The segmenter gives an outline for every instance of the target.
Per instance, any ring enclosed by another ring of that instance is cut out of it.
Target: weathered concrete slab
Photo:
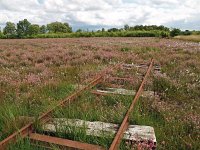
[[[148,66],[148,64],[123,64],[123,67],[129,67],[132,68],[130,67],[143,68],[147,68]]]
[[[129,90],[121,88],[106,88],[102,90],[98,89],[95,91],[97,92],[109,94],[113,94],[126,95],[135,95],[136,93],[136,91],[134,90]],[[146,97],[150,97],[154,96],[154,92],[152,91],[143,91],[142,95],[140,96]]]
[[[148,68],[148,64],[123,64],[123,67],[129,69],[134,68],[132,67],[139,68]],[[154,65],[154,67],[153,67],[155,71],[160,71],[161,69],[162,68],[158,65]]]
[[[87,135],[97,136],[100,137],[103,135],[107,135],[111,136],[115,134],[117,131],[119,127],[119,125],[118,124],[106,123],[98,121],[91,122],[78,119],[73,119],[59,118],[55,118],[51,120],[53,121],[44,125],[43,126],[43,130],[46,132],[54,132],[66,130],[68,126],[85,129]],[[154,128],[149,126],[131,125],[129,125],[128,129],[124,132],[124,136],[123,139],[129,141],[134,141],[132,142],[138,141],[136,142],[145,141],[150,141],[156,143],[156,138],[154,130]]]
[[[136,92],[132,90],[128,90],[120,88],[105,88],[105,90],[101,90],[97,89],[96,91],[98,92],[110,94],[114,94],[127,95],[135,95]]]

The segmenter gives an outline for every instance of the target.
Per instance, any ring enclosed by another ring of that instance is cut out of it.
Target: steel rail
[[[141,83],[141,84],[132,102],[132,103],[129,108],[122,122],[118,131],[115,136],[109,149],[110,150],[117,150],[121,140],[124,132],[127,128],[129,123],[129,119],[128,121],[131,111],[132,113],[133,107],[134,109],[135,104],[138,100],[140,96],[143,89],[143,87],[147,79],[148,75],[149,75],[153,65],[153,61],[154,63],[153,59],[152,59],[145,75],[142,82]]]
[[[30,137],[30,140],[37,143],[42,144],[43,147],[50,148],[51,148],[53,144],[54,145],[58,146],[58,147],[63,149],[64,148],[78,149],[87,150],[104,150],[104,148],[98,145],[88,144],[89,143],[84,143],[77,141],[70,140],[56,137],[49,136],[35,133],[31,133],[29,137]]]
[[[49,110],[38,117],[37,121],[44,123],[50,120],[50,117],[53,111],[58,107],[62,106],[68,102],[69,103],[73,102],[72,101],[86,90],[91,88],[96,85],[102,81],[103,81],[103,78],[108,71],[113,71],[111,70],[117,68],[122,64],[120,63],[119,63],[115,65],[116,66],[106,68],[104,71],[103,71],[90,82],[90,83],[83,87],[79,90],[75,92],[66,98],[62,101],[60,102],[54,107]],[[32,121],[23,127],[6,138],[0,142],[0,150],[4,150],[7,149],[7,148],[10,143],[14,143],[16,142],[18,138],[23,138],[30,135],[33,131],[34,131],[33,126],[36,121]]]

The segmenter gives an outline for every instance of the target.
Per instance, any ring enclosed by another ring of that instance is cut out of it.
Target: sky
[[[4,27],[6,22],[9,21],[16,23],[20,20],[26,18],[32,23],[41,25],[46,24],[57,21],[63,22],[67,22],[75,29],[79,28],[84,29],[94,30],[103,28],[119,27],[117,28],[123,27],[126,23],[130,26],[139,25],[164,25],[168,27],[177,28],[184,30],[188,29],[191,30],[200,30],[200,0],[0,0],[0,26]]]

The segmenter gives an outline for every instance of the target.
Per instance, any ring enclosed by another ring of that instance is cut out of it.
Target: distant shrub
[[[162,31],[160,33],[160,37],[165,38],[170,36],[170,32],[166,32]]]
[[[181,34],[181,30],[176,28],[175,28],[170,32],[170,36],[175,37],[173,36],[177,36]]]
[[[192,31],[192,34],[195,35],[200,35],[200,31]]]
[[[180,33],[183,35],[191,35],[193,33],[191,31],[187,30],[183,31]]]

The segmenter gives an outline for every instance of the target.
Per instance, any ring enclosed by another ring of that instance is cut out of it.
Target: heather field
[[[157,140],[157,149],[166,150],[166,149],[173,150],[195,150],[200,149],[200,48],[200,44],[195,42],[183,41],[175,39],[145,38],[102,38],[73,38],[51,39],[0,39],[0,140],[4,139],[12,133],[26,124],[29,121],[20,116],[38,117],[43,112],[51,108],[56,104],[78,88],[78,86],[87,83],[88,79],[92,78],[102,69],[112,64],[119,62],[139,64],[149,62],[151,58],[155,58],[155,65],[161,66],[161,72],[152,72],[152,73],[144,89],[156,92],[158,96],[150,97],[141,97],[130,119],[131,124],[146,125],[154,127]],[[120,124],[126,111],[131,103],[133,97],[129,96],[105,96],[97,97],[87,91],[69,106],[56,110],[53,115],[56,117],[80,119],[91,121],[100,121],[116,123]],[[56,136],[89,143],[93,144],[97,144],[108,148],[112,141],[113,136],[100,138],[86,136],[84,132],[71,129],[69,133],[61,134],[57,133]],[[130,89],[137,89],[142,78],[139,75],[145,71],[134,70],[128,74],[137,79],[132,84],[128,82],[126,86]],[[25,149],[36,149],[36,147],[30,145],[29,138],[10,146],[10,150]],[[119,149],[131,149],[126,143],[122,142]],[[117,72],[122,76],[128,72]],[[38,126],[38,133],[40,131]]]

